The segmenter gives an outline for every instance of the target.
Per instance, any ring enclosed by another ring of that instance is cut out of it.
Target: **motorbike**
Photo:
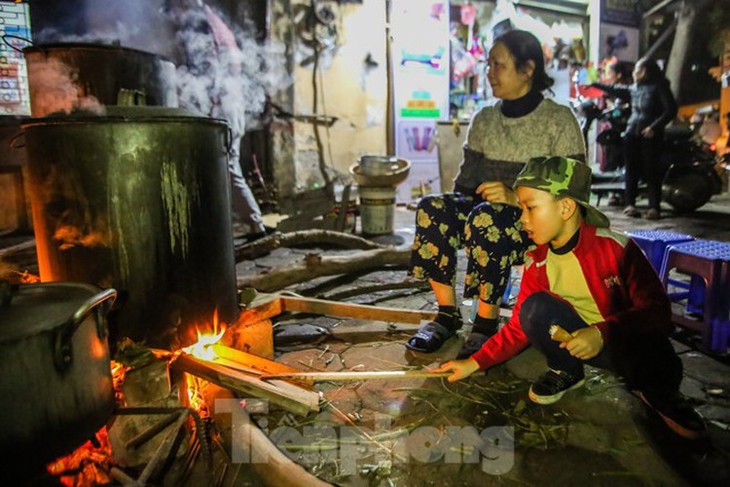
[[[697,134],[696,127],[670,126],[665,130],[664,141],[659,158],[664,174],[662,184],[662,199],[680,213],[694,211],[708,202],[713,195],[723,192],[726,161],[727,157],[721,158],[717,156],[714,146],[703,141]],[[585,99],[577,102],[574,106],[580,118],[582,132],[587,143],[590,127],[596,121],[608,122],[607,126],[598,135],[596,140],[599,145],[618,149],[615,153],[623,154],[620,148],[622,141],[621,133],[630,114],[630,104],[618,104],[608,109],[601,109],[593,99]],[[619,165],[619,171],[606,174],[594,174],[593,183],[608,188],[610,184],[617,191],[623,190],[624,174],[622,161]]]

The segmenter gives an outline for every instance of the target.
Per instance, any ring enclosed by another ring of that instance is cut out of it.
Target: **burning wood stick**
[[[574,337],[562,327],[558,325],[552,325],[549,329],[549,334],[552,340],[559,342],[566,342],[572,340]]]
[[[185,372],[196,376],[239,394],[266,399],[295,414],[306,415],[312,411],[319,411],[319,394],[315,392],[306,390],[284,381],[273,382],[263,381],[255,376],[240,372],[208,360],[200,359],[184,352],[180,352],[171,362],[171,368],[180,372]]]
[[[270,360],[217,343],[210,346],[217,357],[214,362],[240,371],[259,376],[263,375],[284,374],[300,372],[300,370],[275,361]],[[298,384],[307,389],[311,390],[314,382],[301,379]]]
[[[378,379],[382,380],[403,379],[428,378],[447,377],[452,372],[430,372],[426,370],[411,370],[409,371],[367,371],[353,372],[349,371],[339,372],[300,372],[281,374],[262,375],[261,380],[288,379],[292,379],[314,381],[353,381]]]

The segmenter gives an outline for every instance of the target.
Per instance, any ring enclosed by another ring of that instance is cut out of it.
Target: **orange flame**
[[[207,381],[196,377],[189,374],[185,374],[188,399],[188,405],[199,413],[201,417],[206,418],[210,416],[210,412],[207,404],[205,401],[204,392],[207,385]]]
[[[221,340],[226,330],[226,328],[224,324],[219,323],[218,312],[216,308],[213,318],[213,329],[212,333],[205,332],[201,333],[200,329],[196,327],[198,339],[196,343],[187,347],[183,348],[183,351],[197,358],[210,361],[215,359],[217,355],[211,346]]]
[[[196,329],[198,339],[196,343],[182,349],[185,352],[195,357],[203,360],[212,361],[218,357],[212,346],[221,340],[226,330],[226,325],[219,322],[218,311],[216,308],[213,318],[212,332],[201,332],[197,326]],[[208,381],[186,374],[186,384],[189,406],[199,412],[202,417],[209,417],[209,410],[204,398],[204,391]]]
[[[47,470],[51,475],[59,477],[59,482],[66,487],[72,487],[102,485],[106,485],[112,482],[109,472],[111,467],[111,449],[106,428],[104,427],[96,433],[96,438],[100,446],[96,447],[89,441],[67,456],[58,459],[48,465]]]

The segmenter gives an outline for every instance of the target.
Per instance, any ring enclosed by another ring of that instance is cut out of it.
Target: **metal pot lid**
[[[76,311],[90,298],[98,293],[100,289],[88,284],[64,282],[22,285],[17,289],[12,290],[9,304],[0,304],[0,343],[16,341],[23,338],[33,336],[46,331],[51,330],[70,320]]]
[[[207,122],[217,124],[228,124],[225,120],[208,117],[199,113],[184,108],[156,106],[130,106],[106,105],[99,113],[86,110],[75,110],[70,113],[62,112],[56,112],[41,118],[31,118],[20,124],[23,128],[36,125],[82,123],[124,122],[128,121],[137,122]]]

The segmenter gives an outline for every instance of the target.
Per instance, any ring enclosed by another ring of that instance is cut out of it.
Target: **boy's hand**
[[[432,372],[454,372],[446,378],[450,382],[454,382],[465,378],[469,376],[480,369],[478,363],[472,358],[461,360],[457,360],[446,362],[436,369],[433,369]]]
[[[516,206],[518,205],[516,194],[502,182],[490,181],[482,183],[478,186],[475,192],[476,194],[486,201],[492,203],[501,203]]]
[[[589,326],[578,330],[571,334],[574,338],[566,342],[560,343],[560,348],[566,349],[573,356],[582,360],[588,360],[598,355],[603,348],[603,341],[601,333],[599,329],[593,326]]]

